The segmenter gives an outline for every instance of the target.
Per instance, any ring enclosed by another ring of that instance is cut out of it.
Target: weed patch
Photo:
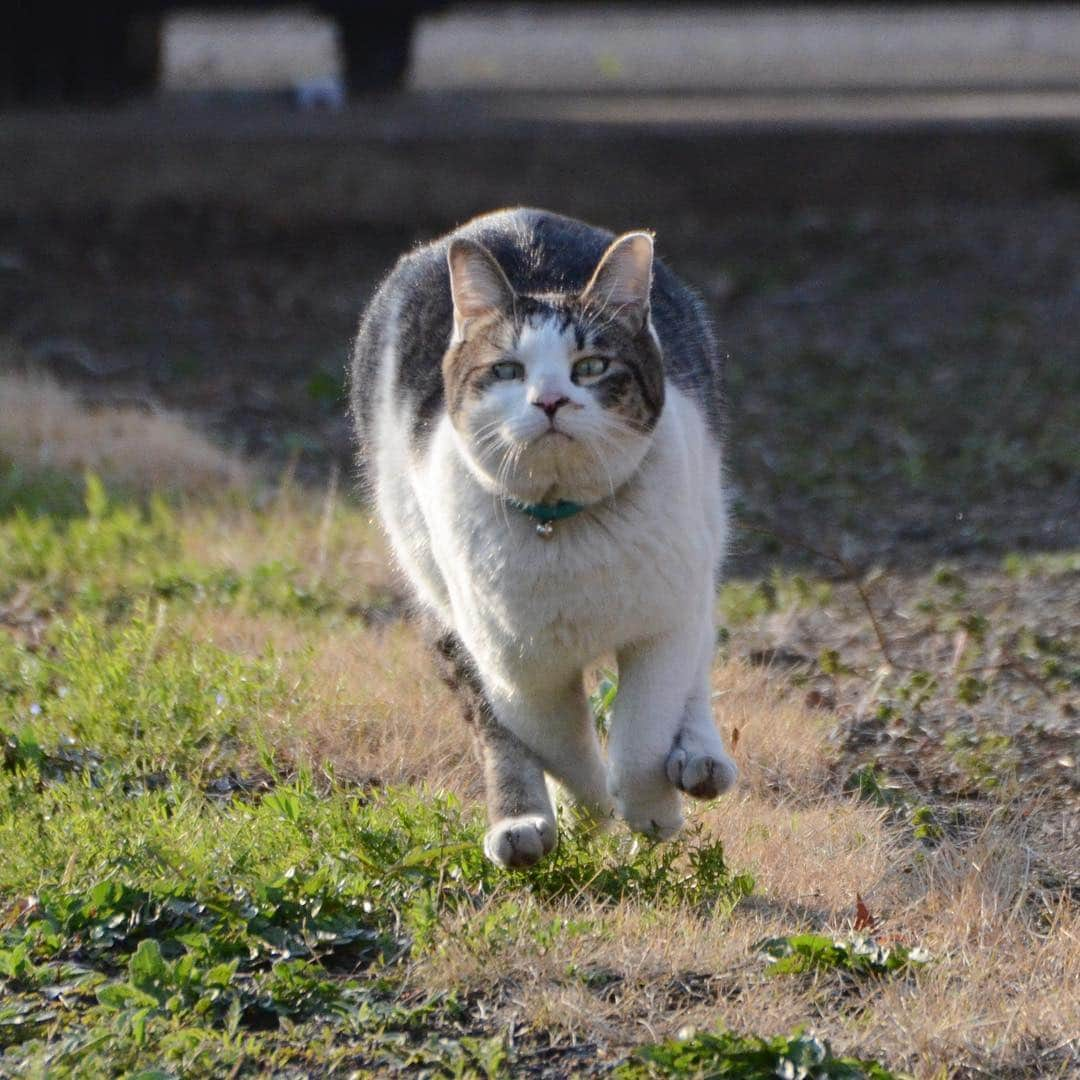
[[[766,974],[774,975],[835,971],[857,977],[890,975],[911,970],[928,961],[930,955],[924,950],[897,945],[886,946],[868,938],[836,939],[817,934],[799,934],[767,939],[757,943],[755,949],[766,962]]]
[[[716,1033],[688,1034],[685,1038],[645,1047],[635,1052],[632,1062],[616,1071],[619,1080],[646,1080],[652,1078],[713,1076],[738,1078],[742,1080],[773,1080],[777,1077],[786,1077],[792,1080],[899,1080],[898,1075],[874,1062],[848,1057],[835,1057],[827,1042],[815,1036],[798,1031],[790,1036],[778,1036],[770,1039],[721,1031]]]
[[[129,622],[111,626],[81,615],[50,628],[43,647],[29,648],[8,638],[0,639],[0,687],[9,723],[18,726],[4,734],[7,766],[35,769],[44,778],[83,771],[98,779],[107,771],[128,779],[218,769],[234,761],[242,731],[248,731],[281,695],[273,662],[250,662],[172,631],[164,606],[151,613],[142,608]]]

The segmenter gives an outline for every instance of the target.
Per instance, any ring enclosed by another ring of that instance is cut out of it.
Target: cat
[[[720,356],[701,302],[654,254],[650,232],[619,235],[546,211],[518,208],[486,214],[401,258],[367,307],[354,348],[349,389],[361,470],[397,560],[430,632],[443,677],[457,692],[483,761],[490,826],[484,838],[485,855],[502,867],[531,866],[557,845],[557,820],[546,778],[555,780],[593,820],[623,818],[633,830],[664,840],[683,824],[681,793],[709,799],[729,789],[737,775],[712,718],[710,676],[715,641],[714,594],[729,527],[721,460],[723,408]],[[583,669],[614,652],[619,679],[605,762],[583,684]]]

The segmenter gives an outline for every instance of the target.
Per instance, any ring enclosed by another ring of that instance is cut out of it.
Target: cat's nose
[[[537,407],[543,409],[549,419],[553,419],[558,409],[569,402],[569,399],[565,396],[551,394],[538,397],[533,403]]]

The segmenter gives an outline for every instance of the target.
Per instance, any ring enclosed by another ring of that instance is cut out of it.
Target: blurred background
[[[50,375],[89,403],[175,411],[228,447],[316,482],[351,463],[342,379],[361,307],[400,252],[486,209],[520,203],[544,206],[615,229],[654,228],[660,255],[706,296],[729,361],[730,469],[744,530],[734,555],[736,571],[807,554],[776,539],[781,528],[863,562],[920,563],[951,557],[995,561],[1006,551],[1075,548],[1080,541],[1077,439],[1080,393],[1080,7],[1068,4],[735,4],[328,2],[301,7],[132,0],[64,12],[45,5],[18,5],[0,45],[0,365]]]

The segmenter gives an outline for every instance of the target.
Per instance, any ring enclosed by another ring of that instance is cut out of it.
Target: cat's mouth
[[[552,426],[542,432],[533,440],[534,442],[549,441],[553,439],[565,439],[573,442],[573,436],[561,429]]]

